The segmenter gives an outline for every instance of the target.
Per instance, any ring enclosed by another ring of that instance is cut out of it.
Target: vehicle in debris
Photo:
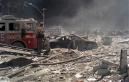
[[[97,43],[93,41],[89,41],[82,38],[74,34],[70,34],[70,35],[61,36],[55,39],[51,39],[50,42],[51,49],[52,48],[63,48],[74,49],[78,49],[80,51],[90,50],[95,49],[98,47]]]
[[[37,42],[36,31],[36,27],[38,26],[36,26],[38,22],[32,18],[29,19],[17,18],[15,16],[9,15],[5,15],[1,17],[0,20],[0,43],[5,44],[7,44],[20,47],[32,49],[37,49]],[[23,29],[24,27],[24,31]]]

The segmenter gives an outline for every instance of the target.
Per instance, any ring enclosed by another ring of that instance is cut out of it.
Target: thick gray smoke
[[[105,31],[112,30],[123,30],[128,29],[129,17],[129,7],[128,9],[129,0],[24,0],[22,1],[27,1],[35,5],[40,9],[45,8],[47,9],[46,14],[46,21],[45,19],[46,25],[47,27],[60,25],[67,29],[72,30],[83,31],[87,31],[91,30],[100,29]],[[22,15],[22,17],[33,17],[37,19],[42,20],[42,16],[33,8],[29,6],[28,7],[24,7],[23,5],[23,11],[19,8],[17,7],[19,11],[19,12],[23,13],[20,16]],[[20,3],[22,2],[21,0],[3,0],[5,4],[10,1],[11,2],[16,2],[16,1]],[[19,13],[16,15],[19,16]]]
[[[61,22],[57,22],[60,23],[56,25],[61,25],[68,29],[72,29],[71,28],[75,30],[75,29],[79,31],[82,31],[99,29],[108,31],[113,30],[121,30],[125,29],[124,30],[128,28],[129,19],[128,0],[93,0],[87,4],[87,2],[76,0],[77,1],[79,1],[80,2],[76,2],[71,0],[71,6],[72,8],[72,3],[78,3],[78,6],[74,8],[78,9],[75,11],[77,12],[73,14],[75,15],[71,17],[66,17],[61,15],[61,14],[52,18],[50,18],[51,22],[52,20],[54,24],[56,20]],[[70,11],[66,13],[66,14],[70,12]]]

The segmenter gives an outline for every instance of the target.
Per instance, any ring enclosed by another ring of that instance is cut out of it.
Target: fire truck
[[[16,18],[15,16],[9,15],[5,15],[1,17],[0,20],[0,43],[9,44],[20,47],[32,49],[37,49],[37,42],[36,33],[37,21],[31,18],[29,19]]]

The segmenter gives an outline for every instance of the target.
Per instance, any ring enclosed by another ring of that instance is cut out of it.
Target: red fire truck
[[[0,19],[0,43],[9,44],[16,46],[27,48],[31,49],[35,49],[37,48],[37,44],[36,31],[36,27],[37,21],[33,19],[25,19],[17,18],[11,15],[4,15],[6,16],[2,16]],[[25,28],[24,29],[24,30],[21,29]]]

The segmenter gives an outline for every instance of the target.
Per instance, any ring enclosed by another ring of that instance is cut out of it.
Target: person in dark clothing
[[[21,38],[24,38],[26,34],[26,30],[25,23],[22,24],[21,33]]]
[[[37,32],[36,30],[37,34],[37,51],[39,55],[41,55],[41,51],[43,46],[42,45],[43,42],[42,41],[44,38],[44,34],[42,24],[39,24],[38,28],[37,26]]]
[[[44,34],[43,25],[44,24],[40,24],[38,28],[37,26],[37,45],[38,49],[38,53],[40,56],[43,48],[45,50],[44,55],[48,55],[50,51],[50,47],[49,43]]]
[[[25,37],[26,33],[26,29],[24,28],[22,28],[21,31],[21,36],[22,38]]]

